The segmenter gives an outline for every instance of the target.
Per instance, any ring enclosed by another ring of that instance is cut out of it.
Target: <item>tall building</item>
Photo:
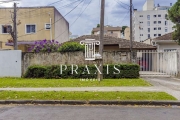
[[[156,7],[154,4],[154,0],[146,0],[145,5],[144,3],[143,10],[141,11],[136,10],[138,9],[134,9],[133,24],[133,40],[140,42],[141,42],[147,39],[152,38],[152,39],[174,31],[172,27],[173,27],[174,24],[169,20],[167,20],[168,9],[170,9],[172,5],[172,3],[170,3],[170,6],[160,6],[159,3]]]

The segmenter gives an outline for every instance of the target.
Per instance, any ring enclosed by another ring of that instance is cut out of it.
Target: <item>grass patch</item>
[[[36,88],[41,87],[104,87],[127,86],[151,86],[148,82],[142,79],[106,79],[100,82],[98,81],[80,81],[80,79],[45,79],[34,79],[16,78],[0,78],[0,86],[1,88],[5,88],[10,87],[8,88],[17,87],[15,88],[23,87],[32,87]]]
[[[57,91],[59,92],[53,91],[42,91],[34,92],[16,91],[1,91],[0,94],[0,100],[177,100],[177,99],[170,95],[164,92],[73,92]]]

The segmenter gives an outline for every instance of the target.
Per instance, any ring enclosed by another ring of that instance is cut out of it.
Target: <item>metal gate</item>
[[[154,50],[150,51],[151,50],[144,50],[142,51],[138,51],[137,54],[136,61],[138,65],[139,63],[140,67],[140,71],[146,71],[159,73],[163,73],[169,75],[176,76],[177,74],[177,51],[175,50],[176,51],[159,52],[158,52]]]

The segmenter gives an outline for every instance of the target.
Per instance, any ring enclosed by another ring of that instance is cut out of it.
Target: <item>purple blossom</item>
[[[62,45],[58,43],[60,42],[53,40],[51,41],[49,40],[44,39],[46,40],[36,41],[35,41],[34,45],[33,45],[27,50],[30,52],[37,52],[35,53],[44,52],[49,52],[47,53],[52,52],[58,52],[58,48]]]

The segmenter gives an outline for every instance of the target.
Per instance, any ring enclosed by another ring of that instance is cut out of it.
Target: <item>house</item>
[[[130,40],[130,27],[126,27],[124,31],[124,39],[129,40]]]
[[[152,39],[149,38],[141,42],[143,43],[151,45],[154,45],[152,43]]]
[[[104,36],[104,51],[129,51],[130,49],[130,40],[123,39],[121,38],[117,38],[110,36],[106,36],[108,35]],[[133,41],[133,50],[156,50],[156,46],[155,48],[154,46],[139,42]],[[99,36],[97,35],[85,35],[81,36],[71,41],[78,42],[79,42],[86,39],[92,39],[99,40]],[[98,50],[98,47],[97,48]]]
[[[152,42],[154,46],[157,46],[157,50],[161,52],[171,51],[175,50],[180,49],[180,47],[177,42],[178,41],[173,40],[172,37],[172,33],[172,32],[159,37],[153,39]]]
[[[69,40],[69,24],[67,21],[56,8],[52,6],[47,6],[49,7],[19,7],[17,13],[17,39],[18,49],[22,50],[23,52],[27,51],[30,46],[34,44],[34,41],[42,40],[46,39],[47,40],[55,40],[61,43],[65,42]],[[13,10],[13,8],[0,8],[0,18],[1,16],[0,26],[1,30],[0,31],[0,40],[2,43],[2,49],[13,49],[13,43],[11,37],[11,36],[8,32],[10,27],[11,29],[13,25],[11,17],[11,13]]]
[[[163,35],[174,31],[173,26],[175,25],[169,20],[167,20],[168,9],[170,9],[172,5],[172,3],[171,2],[169,6],[160,6],[159,3],[156,7],[154,4],[155,3],[154,0],[146,0],[146,1],[143,6],[143,10],[141,11],[136,10],[138,9],[134,9],[133,26],[133,40],[135,40],[139,42],[143,41],[149,38],[153,38],[152,39]]]
[[[107,25],[108,26],[104,26],[104,35],[110,36],[118,38],[121,38],[121,34],[122,28],[120,27],[114,27]],[[92,33],[94,35],[99,35],[100,33],[100,27],[96,27],[98,28],[93,28]]]

